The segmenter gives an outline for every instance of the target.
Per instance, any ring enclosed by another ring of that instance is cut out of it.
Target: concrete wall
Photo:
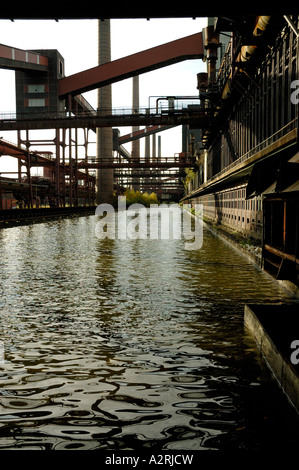
[[[245,237],[252,238],[258,244],[262,243],[263,212],[262,211],[262,197],[255,197],[246,201],[245,196],[246,184],[241,186],[229,188],[225,190],[195,198],[190,200],[191,204],[199,203],[203,204],[203,214],[206,219],[211,222],[233,231],[238,232]]]
[[[299,414],[299,381],[298,370],[290,364],[289,358],[292,352],[290,348],[291,338],[286,337],[283,327],[287,323],[287,327],[289,332],[293,333],[293,339],[296,339],[296,334],[298,330],[298,320],[293,318],[291,312],[288,318],[285,316],[292,307],[269,305],[258,305],[260,306],[245,305],[244,316],[244,323],[254,337],[264,359],[282,390],[296,410]],[[267,326],[267,322],[260,315],[268,313],[272,324]],[[278,330],[279,342],[275,336],[275,330]]]

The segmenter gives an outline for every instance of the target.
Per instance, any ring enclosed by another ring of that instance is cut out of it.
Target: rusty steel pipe
[[[271,18],[270,16],[259,16],[256,21],[255,26],[253,30],[253,37],[259,37],[264,33],[267,28]],[[254,53],[257,47],[256,45],[245,45],[247,46],[242,46],[236,60],[238,62],[248,62]],[[232,83],[233,79],[232,76],[232,72],[230,72],[229,76],[225,84],[222,94],[222,100],[228,99],[232,91]]]
[[[269,16],[259,16],[257,19],[256,24],[253,31],[253,37],[258,37],[262,35],[265,31],[269,23],[271,17]],[[241,51],[239,55],[239,58],[241,62],[247,62],[251,57],[254,53],[258,46],[254,45],[247,45],[241,47]]]

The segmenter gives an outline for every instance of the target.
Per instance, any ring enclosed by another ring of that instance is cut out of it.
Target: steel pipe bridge
[[[45,129],[58,129],[81,128],[93,129],[98,127],[155,126],[159,127],[164,126],[170,127],[181,125],[188,125],[194,128],[200,128],[207,127],[209,122],[206,111],[195,109],[182,108],[173,110],[166,109],[159,113],[151,113],[143,112],[127,114],[119,112],[109,114],[104,111],[100,111],[90,115],[83,112],[76,115],[68,116],[65,112],[52,114],[51,113],[43,114],[38,113],[19,116],[4,114],[0,115],[0,131],[7,131]],[[140,131],[140,137],[144,137]]]
[[[110,109],[93,109],[82,95],[84,92],[104,87],[113,83],[173,64],[190,59],[203,59],[205,55],[204,34],[200,32],[112,61],[87,69],[67,77],[64,76],[64,60],[57,50],[37,50],[27,51],[0,44],[0,68],[16,70],[16,95],[17,109],[16,114],[0,114],[0,131],[18,131],[18,145],[10,147],[7,143],[2,142],[4,154],[16,157],[18,161],[18,180],[21,185],[21,165],[25,166],[30,192],[31,208],[32,206],[32,184],[30,172],[33,167],[47,167],[46,175],[54,184],[57,205],[65,204],[68,187],[70,203],[78,199],[78,183],[84,181],[89,201],[94,189],[95,178],[90,170],[107,169],[140,169],[133,177],[142,179],[146,169],[157,172],[167,169],[182,169],[194,165],[194,159],[186,155],[173,158],[132,159],[123,149],[123,144],[175,126],[185,125],[194,128],[205,128],[209,126],[208,110],[198,106],[175,107],[169,106],[164,108],[128,110]],[[115,139],[113,150],[118,153],[119,159],[94,158],[87,155],[88,138],[86,136],[89,130],[95,131],[99,128],[127,127],[145,128]],[[29,130],[55,130],[55,137],[51,143],[55,146],[53,156],[48,157],[39,152],[30,151],[32,144],[29,137]],[[78,144],[71,133],[83,128],[86,150],[84,159],[78,158]],[[22,142],[21,132],[25,132],[26,136]],[[69,142],[65,139],[68,132]],[[38,108],[33,104],[39,102]]]

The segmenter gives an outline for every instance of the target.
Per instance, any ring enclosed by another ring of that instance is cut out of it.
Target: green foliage
[[[133,189],[127,189],[125,192],[124,196],[126,197],[126,201],[127,207],[132,204],[137,203],[144,205],[145,207],[149,207],[151,203],[152,204],[158,204],[158,199],[156,193],[152,192],[151,194],[146,193],[141,193],[140,191],[136,191]]]
[[[192,168],[186,168],[185,170],[186,176],[183,182],[185,188],[187,191],[188,185],[195,177],[195,173]]]

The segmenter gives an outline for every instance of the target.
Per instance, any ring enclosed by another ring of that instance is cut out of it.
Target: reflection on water
[[[289,301],[288,295],[273,281],[234,250],[205,230],[202,249],[195,251],[183,250],[183,240],[99,240],[95,235],[96,218],[92,216],[0,230],[0,266],[1,272],[0,337],[4,345],[5,359],[0,365],[0,449],[178,449],[183,450],[214,449],[256,449],[271,445],[294,445],[298,439],[298,420],[261,361],[255,344],[243,325],[244,302]]]

